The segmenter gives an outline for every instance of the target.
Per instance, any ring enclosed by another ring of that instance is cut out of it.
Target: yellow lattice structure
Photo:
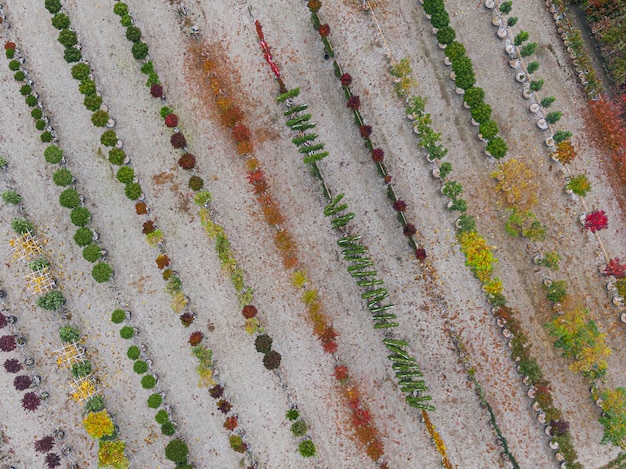
[[[27,262],[39,257],[43,254],[43,250],[36,237],[29,231],[20,236],[17,236],[9,242],[14,252],[14,258]]]
[[[71,398],[76,402],[81,402],[86,401],[95,395],[97,391],[97,384],[93,377],[87,376],[89,377],[74,378],[73,382],[69,382],[72,390]]]
[[[54,280],[50,272],[49,266],[45,268],[32,272],[25,276],[27,283],[28,288],[32,290],[34,294],[44,294],[53,289],[56,285]]]
[[[72,343],[66,344],[60,349],[55,352],[58,355],[57,362],[58,365],[70,370],[74,364],[81,363],[85,361],[84,351],[80,345],[74,342]]]

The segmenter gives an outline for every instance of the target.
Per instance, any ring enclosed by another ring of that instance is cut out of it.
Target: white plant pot
[[[510,59],[508,63],[508,64],[511,68],[516,69],[520,67],[521,65],[521,61],[518,59]],[[516,78],[517,80],[517,77]]]
[[[560,447],[559,446],[558,442],[554,441],[550,441],[549,445],[552,450],[556,450]]]
[[[522,94],[525,99],[529,99],[532,98],[534,93],[533,92],[530,88],[524,88]]]
[[[475,126],[479,126],[480,125],[477,121],[476,122],[472,116],[471,120],[471,124]]]
[[[504,39],[507,35],[507,30],[504,28],[500,27],[497,31],[496,34],[500,39]]]
[[[455,72],[453,71],[451,71],[449,75],[449,78],[453,81],[455,80],[456,76]]]
[[[552,284],[552,280],[550,278],[546,278],[543,280],[543,284],[544,286],[549,288]]]
[[[436,35],[438,31],[438,28],[433,27],[432,30],[431,29],[433,35]]]
[[[416,125],[412,127],[414,128],[413,129],[414,133],[417,133],[415,134],[419,135],[419,130],[417,125]]]
[[[529,108],[530,112],[536,114],[540,109],[540,108],[539,104],[535,103],[532,103]]]
[[[524,72],[521,72],[517,73],[515,78],[517,82],[524,83],[526,80],[526,75]]]
[[[546,423],[546,414],[542,412],[539,412],[537,416],[537,419],[539,423],[544,424]]]
[[[586,214],[584,214],[579,217],[580,224],[585,225],[586,221]]]
[[[549,425],[544,428],[544,433],[549,436],[551,436],[551,433],[552,427]]]
[[[548,137],[547,139],[546,137],[545,144],[549,147],[553,147],[555,144],[554,138],[552,137]]]
[[[502,20],[500,16],[496,15],[491,18],[492,25],[496,26],[500,26],[502,24]]]
[[[438,47],[443,50],[446,49],[447,45],[446,44],[442,44],[440,43],[439,42]]]
[[[533,257],[533,263],[536,265],[540,265],[543,258],[541,255],[537,255]]]
[[[113,119],[109,119],[106,125],[107,128],[113,128],[115,125],[115,121]]]
[[[123,146],[123,142],[120,140],[118,140],[115,146],[116,148],[121,149]]]
[[[493,9],[495,6],[495,1],[493,0],[485,0],[484,4],[486,8],[491,9]]]
[[[415,120],[415,116],[412,114],[407,114],[407,118],[412,121]]]
[[[622,323],[626,323],[626,312],[622,312],[620,315],[620,319]]]
[[[515,47],[511,44],[507,44],[505,47],[505,51],[508,55],[512,56],[511,55],[515,54]]]
[[[105,112],[108,112],[108,106],[105,104],[101,104],[100,109],[101,110]]]
[[[464,89],[459,87],[455,87],[455,93],[458,95],[464,95],[465,91]]]
[[[555,459],[559,462],[565,461],[563,460],[565,459],[564,457],[561,453],[556,453],[555,455]]]
[[[464,100],[463,103],[464,108],[469,109],[470,109],[470,107]]]
[[[432,171],[433,178],[434,177],[438,179],[440,178],[440,172],[439,168],[434,168]]]
[[[537,412],[540,410],[540,406],[538,402],[536,401],[535,401],[532,406],[532,409]]]
[[[617,295],[613,297],[612,302],[615,306],[619,306],[619,307],[623,306],[624,302],[624,298],[621,296]]]
[[[537,125],[539,129],[543,130],[547,130],[548,128],[548,124],[546,120],[542,118],[537,121]]]

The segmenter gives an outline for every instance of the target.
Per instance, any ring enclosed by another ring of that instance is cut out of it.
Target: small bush
[[[58,0],[45,0],[44,4],[46,9],[52,14],[56,14],[57,13],[61,10],[62,6],[60,1]]]
[[[22,71],[17,71],[14,75],[14,79],[17,81],[23,81],[26,77],[25,73]]]
[[[148,370],[148,366],[146,362],[142,360],[136,360],[133,366],[133,369],[135,373],[139,374],[143,374],[147,372]]]
[[[185,153],[178,161],[178,165],[183,169],[187,170],[191,169],[195,167],[196,160],[195,156],[189,153]]]
[[[142,387],[145,389],[153,389],[156,384],[156,378],[152,375],[147,375],[142,378],[141,383]]]
[[[92,373],[92,365],[88,360],[83,362],[74,364],[71,370],[71,375],[77,378],[88,376]]]
[[[98,262],[92,269],[92,276],[96,282],[101,283],[109,281],[113,275],[113,270],[108,263],[102,262]]]
[[[66,300],[62,293],[57,290],[53,290],[38,298],[36,304],[40,307],[47,310],[54,311],[59,309],[65,304]]]
[[[263,359],[263,363],[267,370],[272,370],[278,368],[280,364],[281,360],[281,354],[273,350],[266,353]]]
[[[57,29],[61,30],[69,27],[71,23],[69,17],[66,15],[62,13],[56,13],[52,20],[52,25]]]
[[[96,95],[97,89],[95,81],[88,78],[86,78],[82,80],[81,81],[79,85],[79,92],[84,95],[88,96],[92,95]]]
[[[539,63],[536,61],[532,61],[534,62],[529,63],[527,67],[527,70],[530,75],[539,69]]]
[[[257,351],[261,353],[266,354],[270,352],[273,340],[271,337],[266,334],[263,334],[256,337],[255,342],[255,347]]]
[[[20,66],[20,62],[17,60],[11,60],[8,66],[11,71],[15,71],[19,70]]]
[[[93,125],[97,127],[105,127],[108,122],[110,118],[108,113],[102,110],[97,110],[92,114],[91,119]]]
[[[134,43],[136,43],[140,41],[141,37],[141,30],[137,27],[132,25],[127,27],[126,34],[126,38],[130,41]]]
[[[6,51],[5,49],[5,54],[8,59],[13,59],[15,55],[15,49],[7,49]]]
[[[162,424],[168,421],[169,417],[166,411],[164,410],[159,410],[155,415],[155,421],[160,424]]]
[[[72,48],[66,48],[64,51],[64,58],[67,63],[74,63],[80,61],[82,57],[81,51],[75,48],[71,47]]]
[[[306,441],[301,442],[299,446],[299,451],[301,455],[301,456],[306,458],[314,456],[316,453],[316,449],[312,441],[308,440],[304,440]]]
[[[499,159],[505,156],[508,150],[508,148],[504,140],[500,137],[496,137],[491,140],[487,143],[486,149],[494,158]]]
[[[137,183],[131,182],[126,185],[125,190],[125,194],[129,200],[137,200],[142,195],[142,191],[141,186]]]
[[[163,96],[163,87],[159,84],[152,84],[150,87],[150,93],[152,97],[159,98]],[[161,112],[162,118],[163,116]]]
[[[114,148],[109,151],[109,158],[108,158],[111,164],[118,165],[122,165],[126,159],[126,155],[124,151],[120,149],[116,148]]]
[[[114,13],[120,16],[120,17],[124,16],[128,14],[128,6],[123,2],[116,2],[113,9]]]
[[[82,81],[87,79],[91,71],[89,66],[85,63],[79,63],[71,67],[71,72],[72,76],[75,80]]]
[[[523,30],[515,36],[514,40],[514,44],[517,46],[521,46],[523,42],[525,42],[529,37],[529,33]]]
[[[16,205],[20,204],[22,200],[22,197],[14,191],[10,190],[7,190],[2,192],[2,199],[5,203],[9,204]]]
[[[498,131],[498,126],[493,120],[489,120],[485,122],[480,124],[479,128],[479,132],[485,140],[490,140],[497,135]]]
[[[178,126],[178,119],[177,115],[172,113],[173,114],[168,114],[165,118],[165,125],[170,128],[174,128]]]
[[[254,318],[257,314],[258,312],[257,308],[253,305],[247,305],[242,308],[242,313],[245,318],[248,319]]]
[[[26,96],[30,94],[32,90],[31,86],[26,84],[27,85],[23,85],[20,89],[20,94],[23,94],[21,95]]]
[[[181,132],[176,133],[172,134],[170,141],[172,146],[176,149],[182,149],[184,148],[188,145],[184,136]]]
[[[130,339],[135,336],[134,335],[134,331],[132,327],[129,326],[125,326],[120,329],[120,336],[124,339]]]
[[[35,126],[37,130],[42,131],[46,126],[46,122],[43,120],[38,120],[35,122]]]
[[[105,146],[109,147],[113,147],[117,144],[118,138],[114,130],[107,130],[101,135],[100,142]]]
[[[130,15],[126,14],[121,17],[120,22],[123,27],[127,27],[131,25],[132,25],[133,21],[132,17]]]
[[[507,20],[507,26],[511,28],[518,22],[518,17],[509,17]]]
[[[442,44],[447,45],[454,41],[456,34],[453,28],[449,26],[445,26],[437,31],[436,36],[439,43]]]
[[[161,395],[155,393],[150,395],[147,401],[148,405],[148,407],[155,409],[159,407],[162,403],[162,399]]]
[[[170,441],[165,448],[165,454],[167,459],[176,463],[183,463],[187,461],[188,455],[188,448],[187,444],[183,441],[179,439],[175,439]]]
[[[44,157],[46,161],[51,164],[58,164],[62,160],[63,156],[63,151],[58,146],[54,145],[49,145],[44,151]]]
[[[581,174],[571,178],[568,182],[566,186],[569,189],[575,194],[581,196],[586,196],[587,192],[591,189],[591,185],[587,178],[585,174]]]
[[[120,183],[127,184],[131,182],[132,182],[135,176],[134,171],[134,169],[128,166],[123,166],[118,169],[116,176],[116,177]]]
[[[542,88],[545,80],[541,79],[536,81],[534,80],[533,79],[530,83],[530,89],[533,91],[540,91]]]
[[[38,102],[37,98],[33,95],[28,95],[25,100],[26,104],[30,107],[32,107],[36,106]]]
[[[145,58],[148,54],[148,45],[142,42],[136,42],[132,47],[131,52],[132,50],[133,57],[137,60],[141,60]]]
[[[64,29],[59,32],[58,40],[61,44],[67,48],[74,46],[78,43],[77,36],[75,32],[69,29]]]
[[[92,230],[86,227],[80,227],[76,232],[73,238],[78,246],[83,247],[87,246],[92,243],[93,239],[93,234]]]
[[[167,106],[163,106],[160,110],[160,115],[162,119],[165,119],[167,115],[172,114],[173,112],[173,110]]]
[[[202,189],[204,185],[204,182],[202,178],[198,176],[192,176],[189,180],[188,187],[195,191],[198,191]]]
[[[545,119],[548,123],[552,125],[559,121],[560,120],[562,116],[562,112],[560,111],[555,111],[547,114]]]
[[[70,188],[64,190],[59,197],[59,202],[62,207],[72,209],[80,205],[80,197],[78,193],[75,189]]]
[[[36,271],[51,267],[49,261],[44,257],[42,257],[35,260],[31,261],[28,265],[31,270],[32,271],[36,272]]]
[[[126,318],[126,313],[124,310],[120,309],[116,309],[112,312],[111,317],[111,321],[116,324],[120,324],[123,323]]]
[[[500,12],[507,15],[511,12],[512,8],[512,2],[510,1],[504,1],[500,6]]]
[[[553,96],[548,96],[550,97],[546,97],[541,100],[541,106],[545,108],[549,108],[551,105],[557,99]]]
[[[568,131],[558,130],[553,137],[556,144],[563,142],[572,136],[572,132]]]
[[[91,214],[90,214],[89,210],[83,207],[76,207],[71,211],[70,216],[71,222],[76,226],[82,227],[88,224],[91,218]]]
[[[132,360],[134,361],[138,359],[140,355],[140,350],[138,346],[133,345],[128,348],[127,353],[127,357]]]
[[[100,247],[96,244],[90,244],[83,248],[82,252],[83,258],[89,262],[94,263],[102,258],[102,251]]]
[[[521,57],[525,58],[535,53],[537,47],[537,43],[533,41],[533,43],[526,44],[525,46],[521,48],[520,53]]]
[[[102,411],[104,408],[104,401],[103,396],[97,395],[90,398],[85,404],[84,409],[85,413],[92,413]]]
[[[18,234],[24,234],[28,232],[34,232],[34,227],[31,222],[27,220],[22,218],[16,217],[12,222],[12,229]]]
[[[173,423],[168,421],[161,425],[161,431],[163,435],[170,436],[174,435],[175,432],[175,428]],[[180,468],[178,465],[175,467]]]
[[[231,435],[229,438],[229,442],[232,449],[237,452],[239,453],[243,453],[247,449],[247,445],[239,435]]]
[[[297,420],[299,421],[294,422],[291,427],[292,434],[296,437],[300,437],[305,435],[307,431],[307,426],[305,422],[301,420]]]
[[[102,97],[94,94],[95,95],[91,95],[85,96],[83,103],[86,109],[90,110],[91,111],[96,111],[101,107],[102,103]]]
[[[44,143],[48,143],[52,141],[52,135],[51,133],[46,131],[47,132],[43,132],[40,136],[40,140]]]
[[[38,120],[42,118],[43,114],[43,112],[39,107],[35,108],[31,111],[31,115],[33,118],[34,119]]]
[[[463,96],[464,101],[470,108],[474,108],[484,101],[484,90],[479,87],[473,87],[466,90]]]
[[[286,414],[285,418],[291,421],[295,421],[298,419],[299,415],[299,411],[296,409],[290,409]]]
[[[59,329],[59,335],[62,342],[68,343],[77,342],[80,338],[80,332],[77,327],[68,326],[64,326]]]
[[[554,303],[560,303],[564,299],[567,294],[567,283],[563,279],[558,281],[553,281],[550,286],[544,286],[547,295],[546,295],[549,300]]]

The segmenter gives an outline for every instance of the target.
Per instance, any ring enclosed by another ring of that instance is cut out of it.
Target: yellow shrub
[[[118,441],[100,441],[98,456],[98,467],[112,467],[115,469],[127,469],[130,465],[128,460],[124,455],[125,445],[124,441],[116,440]]]
[[[88,434],[95,439],[99,439],[104,436],[108,436],[114,433],[114,425],[107,411],[103,410],[98,412],[89,413],[83,421],[83,425]]]

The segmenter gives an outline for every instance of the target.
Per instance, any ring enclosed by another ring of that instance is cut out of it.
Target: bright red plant
[[[354,95],[349,98],[349,99],[346,105],[346,107],[347,107],[353,110],[358,110],[360,106],[360,99],[358,95]]]
[[[325,37],[327,37],[330,33],[330,26],[327,24],[321,24],[318,29],[320,36]]]
[[[163,90],[162,86],[157,84],[153,84],[150,89],[150,95],[156,98],[159,98],[163,96]]]
[[[340,79],[342,86],[349,86],[352,82],[352,78],[350,74],[346,73],[345,73],[341,75]]]
[[[586,215],[585,220],[584,227],[589,230],[593,233],[600,230],[608,228],[608,219],[604,211],[598,210],[594,210]]]
[[[165,118],[165,125],[170,128],[172,128],[177,127],[178,123],[178,118],[176,114],[170,113],[172,114],[168,114]]]
[[[604,273],[608,276],[612,276],[616,278],[623,278],[626,274],[626,265],[620,263],[620,258],[615,258],[610,260],[605,269]]]
[[[359,131],[362,138],[367,139],[371,135],[372,131],[372,127],[368,125],[362,125],[359,127]]]
[[[383,150],[380,148],[375,148],[372,152],[372,157],[373,161],[378,162],[382,162],[384,159],[384,150]]]

